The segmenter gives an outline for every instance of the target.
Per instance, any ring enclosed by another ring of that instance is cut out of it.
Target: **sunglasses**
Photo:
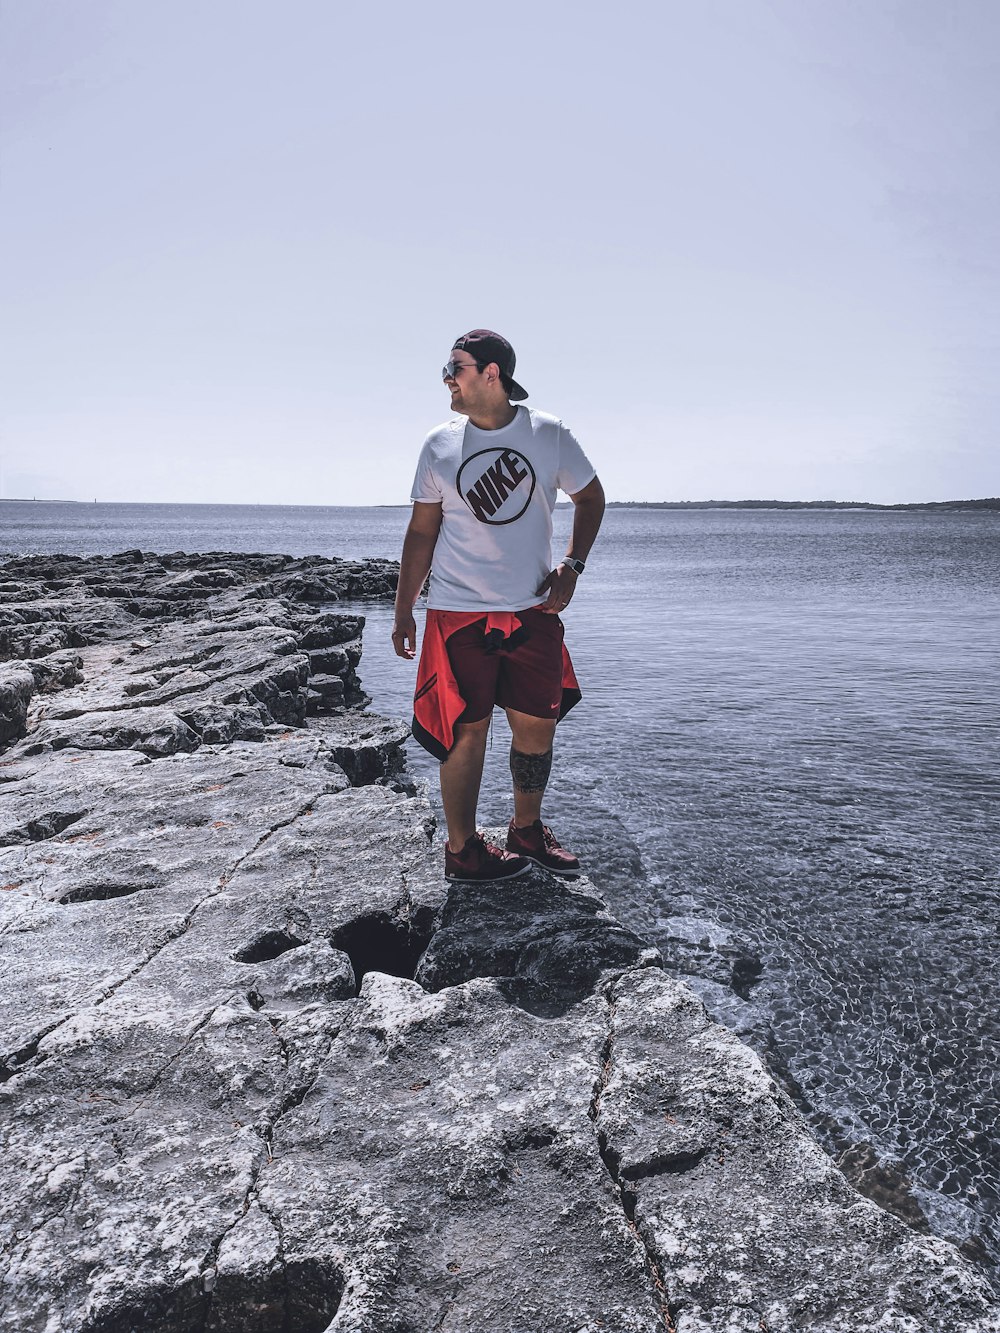
[[[442,369],[442,377],[446,380],[450,378],[454,379],[460,371],[474,368],[481,371],[482,367],[478,362],[472,364],[466,363],[459,363],[454,360],[449,360]]]

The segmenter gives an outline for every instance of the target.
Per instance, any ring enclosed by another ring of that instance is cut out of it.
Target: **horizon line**
[[[700,508],[758,507],[781,508],[804,507],[891,509],[924,507],[975,506],[1000,509],[1000,496],[936,500],[883,502],[860,500],[804,499],[788,500],[744,498],[733,500],[718,499],[676,500],[607,500],[607,507]],[[172,507],[208,507],[304,509],[410,509],[411,503],[325,504],[290,502],[175,501],[125,500],[109,501],[27,497],[0,497],[0,503],[33,504],[130,506],[141,505]],[[557,500],[556,508],[571,506],[572,500]]]

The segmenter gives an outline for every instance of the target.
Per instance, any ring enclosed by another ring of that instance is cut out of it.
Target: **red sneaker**
[[[451,881],[463,883],[486,882],[513,878],[531,869],[530,862],[522,856],[513,855],[490,844],[477,832],[468,839],[460,853],[454,853],[445,845],[445,878]]]
[[[533,861],[557,875],[568,878],[575,878],[581,874],[581,865],[579,859],[560,845],[549,827],[538,820],[528,827],[516,828],[513,819],[508,829],[507,846],[509,851]]]

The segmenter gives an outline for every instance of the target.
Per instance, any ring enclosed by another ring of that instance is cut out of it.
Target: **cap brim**
[[[508,398],[513,401],[520,401],[525,399],[529,396],[527,391],[515,381],[511,381],[510,385],[510,389],[508,393]]]

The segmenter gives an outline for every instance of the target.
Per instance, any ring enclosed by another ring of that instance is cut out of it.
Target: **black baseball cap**
[[[514,350],[508,341],[496,332],[486,329],[475,329],[458,338],[453,345],[453,350],[464,350],[474,357],[479,366],[497,363],[509,397],[513,401],[520,401],[528,398],[528,392],[513,379],[516,360]]]

